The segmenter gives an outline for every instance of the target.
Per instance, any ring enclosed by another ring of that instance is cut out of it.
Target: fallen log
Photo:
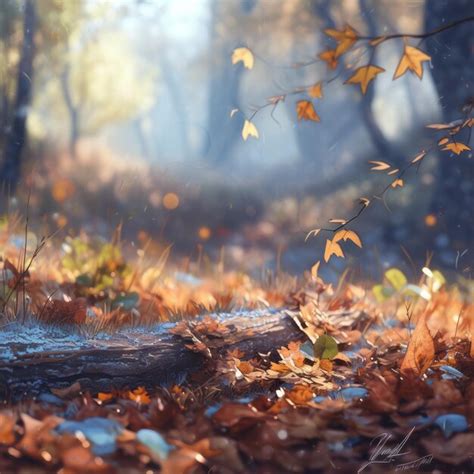
[[[165,323],[152,327],[138,327],[125,329],[112,334],[101,334],[94,336],[82,335],[71,329],[41,325],[37,323],[20,324],[16,322],[0,330],[0,398],[8,399],[34,395],[55,388],[64,388],[78,381],[83,389],[94,391],[109,391],[113,388],[133,387],[138,385],[167,384],[182,380],[184,375],[194,372],[204,365],[206,356],[188,349],[186,340],[170,332],[176,325],[172,323]],[[241,349],[248,357],[261,353],[266,353],[303,336],[291,319],[284,311],[266,310],[213,315],[216,320],[225,327],[225,336],[221,342],[221,350]]]

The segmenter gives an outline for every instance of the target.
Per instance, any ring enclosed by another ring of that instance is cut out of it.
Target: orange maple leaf
[[[342,248],[339,244],[339,243],[332,241],[334,240],[327,239],[325,248],[324,257],[325,262],[328,262],[331,256],[333,255],[344,258],[344,254]]]
[[[297,102],[296,107],[298,120],[309,120],[319,122],[320,118],[317,114],[313,105],[310,101],[306,100],[301,100]]]
[[[459,155],[464,151],[468,151],[472,149],[468,146],[460,142],[454,142],[448,144],[441,149],[444,151],[451,151],[457,155]]]
[[[421,80],[423,76],[423,62],[430,61],[432,58],[421,50],[412,46],[405,45],[404,53],[402,56],[394,74],[394,80],[402,76],[409,70],[413,71]]]
[[[319,82],[308,88],[308,94],[311,98],[315,98],[321,99],[323,96],[322,90],[322,86],[321,82]]]
[[[336,50],[327,50],[319,54],[318,57],[327,64],[328,68],[333,70],[337,68],[338,62],[337,58],[336,57]]]
[[[354,244],[360,248],[362,248],[362,243],[360,238],[358,234],[355,232],[351,230],[346,229],[342,229],[337,232],[336,233],[333,238],[333,243],[335,243],[341,240],[347,241],[348,240],[352,241]]]
[[[385,69],[374,65],[370,65],[360,67],[356,69],[354,73],[350,78],[345,81],[345,83],[355,84],[359,84],[362,92],[364,94],[366,93],[369,83],[374,80],[377,75],[385,71]]]
[[[358,38],[358,34],[350,25],[346,25],[343,30],[338,30],[329,28],[324,30],[324,33],[334,39],[338,44],[335,51],[335,58],[337,58],[343,54],[351,48]]]

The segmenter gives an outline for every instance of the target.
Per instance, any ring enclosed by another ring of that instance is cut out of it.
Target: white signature
[[[402,456],[409,454],[410,451],[404,451],[405,446],[409,440],[415,428],[413,427],[401,442],[394,446],[387,446],[387,444],[393,436],[387,433],[383,433],[372,440],[371,445],[376,444],[370,456],[368,461],[361,466],[358,471],[358,474],[364,471],[369,466],[373,464],[387,464],[391,463]],[[409,462],[398,464],[395,469],[399,471],[411,469],[419,467],[424,464],[430,464],[433,458],[431,454]]]

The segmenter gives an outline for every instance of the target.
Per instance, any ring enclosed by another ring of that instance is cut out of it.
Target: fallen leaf
[[[401,365],[401,371],[404,373],[414,373],[421,376],[430,366],[435,356],[435,351],[434,342],[426,323],[426,312],[419,319],[408,345],[407,351]]]
[[[350,78],[345,81],[345,83],[354,84],[359,84],[362,92],[365,96],[367,89],[370,82],[374,80],[377,75],[385,71],[386,70],[378,66],[373,65],[369,65],[360,67],[356,69],[354,73]]]
[[[332,337],[323,333],[316,341],[313,348],[314,352],[314,356],[319,359],[331,359],[335,357],[339,352],[336,340]]]
[[[244,65],[247,69],[252,69],[254,65],[254,57],[252,52],[247,48],[245,47],[235,48],[232,54],[232,65],[242,61]]]
[[[258,139],[259,138],[259,134],[257,129],[255,125],[250,121],[249,120],[245,120],[244,125],[242,131],[242,136],[245,141],[247,140],[249,136],[252,136]]]
[[[423,62],[430,61],[432,58],[421,50],[412,46],[405,45],[404,53],[402,56],[394,74],[394,80],[402,76],[409,70],[413,71],[421,80],[423,76]]]
[[[297,102],[296,107],[298,120],[309,120],[319,122],[321,118],[317,114],[313,105],[310,101],[306,100],[301,100]]]

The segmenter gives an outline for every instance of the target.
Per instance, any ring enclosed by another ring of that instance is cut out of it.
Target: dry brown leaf
[[[401,371],[405,373],[414,373],[421,376],[430,366],[435,356],[435,351],[434,342],[426,322],[426,313],[419,317],[420,318],[413,333],[408,345],[407,351],[401,365]]]

